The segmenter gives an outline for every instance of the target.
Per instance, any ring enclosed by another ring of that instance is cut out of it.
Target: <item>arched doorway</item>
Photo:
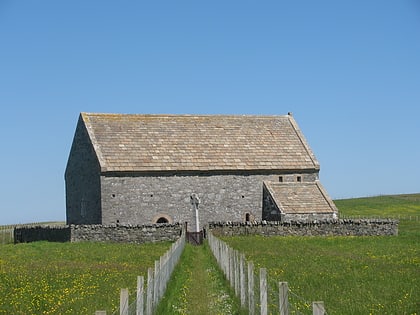
[[[163,224],[167,223],[172,224],[173,222],[172,218],[168,215],[167,214],[159,213],[153,218],[152,223],[153,224]]]
[[[160,217],[156,222],[157,223],[169,223],[168,219],[164,217]]]

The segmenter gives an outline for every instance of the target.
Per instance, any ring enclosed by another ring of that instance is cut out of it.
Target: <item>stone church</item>
[[[190,229],[195,229],[195,211],[190,201],[193,196],[197,196],[199,218],[202,225],[212,221],[232,221],[237,222],[269,220],[284,221],[297,220],[321,220],[337,218],[338,210],[319,181],[320,166],[292,115],[269,116],[201,115],[156,115],[81,113],[77,125],[65,172],[67,224],[105,224],[136,225],[158,223],[188,222]]]

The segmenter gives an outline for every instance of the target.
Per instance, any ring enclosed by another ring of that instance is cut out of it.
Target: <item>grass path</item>
[[[193,246],[187,243],[178,265],[174,271],[166,292],[157,310],[157,314],[192,314],[196,315],[205,314],[246,314],[240,311],[240,304],[238,300],[234,295],[223,275],[219,269],[207,243],[202,246]]]

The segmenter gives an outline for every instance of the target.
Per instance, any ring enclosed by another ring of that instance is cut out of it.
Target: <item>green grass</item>
[[[382,196],[348,199],[336,200],[334,201],[340,212],[340,216],[349,217],[373,217],[394,218],[399,220],[399,231],[402,236],[409,234],[414,237],[418,237],[420,218],[420,194],[405,194],[403,195],[398,195]]]
[[[420,216],[420,194],[407,194],[403,195],[397,195],[381,196],[347,199],[342,199],[334,201],[340,212],[340,215],[351,216],[374,216],[387,217],[400,218]]]
[[[212,255],[207,243],[202,246],[193,246],[187,243],[179,263],[173,273],[166,292],[157,310],[157,314],[189,314],[198,315],[207,314],[211,315],[216,314],[247,314],[240,310],[240,303],[230,288],[222,273],[217,266],[216,261]]]
[[[420,222],[414,218],[420,215],[420,195],[416,195],[386,196],[337,201],[336,203],[341,213],[350,216],[356,215],[389,217],[400,215],[406,217],[400,221],[399,236],[383,237],[272,237],[268,238],[259,236],[251,237],[233,237],[224,239],[233,247],[245,253],[248,260],[253,261],[257,267],[267,267],[269,275],[271,287],[275,288],[278,281],[287,281],[292,292],[304,300],[299,299],[291,294],[291,302],[294,306],[294,310],[310,314],[310,301],[323,300],[329,314],[420,314]]]
[[[322,299],[329,314],[420,314],[420,194],[338,200],[336,202],[341,214],[347,216],[378,217],[389,217],[400,218],[399,236],[395,237],[244,237],[224,238],[228,243],[246,254],[247,259],[254,262],[256,268],[263,267],[268,268],[270,288],[276,288],[278,281],[287,281],[292,292],[290,299],[294,307],[292,314],[296,314],[296,310],[304,314],[311,314],[309,302]],[[0,245],[0,314],[91,314],[100,309],[107,310],[108,314],[118,309],[120,288],[129,288],[131,294],[135,292],[137,275],[147,275],[147,270],[169,247],[171,243],[161,243],[140,245],[128,244],[87,243],[60,243],[36,242],[35,243]],[[241,314],[238,302],[221,273],[216,267],[207,245],[200,247],[187,246],[169,284],[168,291],[158,309],[158,314]]]
[[[0,314],[93,314],[97,310],[106,310],[109,314],[119,308],[119,294],[121,288],[129,288],[131,293],[135,293],[137,276],[147,274],[147,268],[153,267],[154,263],[170,246],[169,242],[139,245],[131,244],[92,243],[88,242],[78,243],[61,243],[35,242],[31,243],[12,245],[0,245]]]

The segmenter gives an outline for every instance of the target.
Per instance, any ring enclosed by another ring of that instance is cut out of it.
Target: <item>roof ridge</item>
[[[269,181],[263,181],[271,185],[305,185],[316,185],[318,180],[313,181],[309,182],[295,182],[297,181],[291,182],[283,182],[273,181],[267,180]]]
[[[285,118],[290,116],[286,114],[282,115],[269,115],[247,114],[181,114],[161,113],[159,114],[153,113],[108,113],[81,112],[81,115],[86,116],[140,116],[147,117],[145,116],[152,117],[184,117],[188,118],[195,117],[225,117],[238,118],[245,117],[266,118]]]

